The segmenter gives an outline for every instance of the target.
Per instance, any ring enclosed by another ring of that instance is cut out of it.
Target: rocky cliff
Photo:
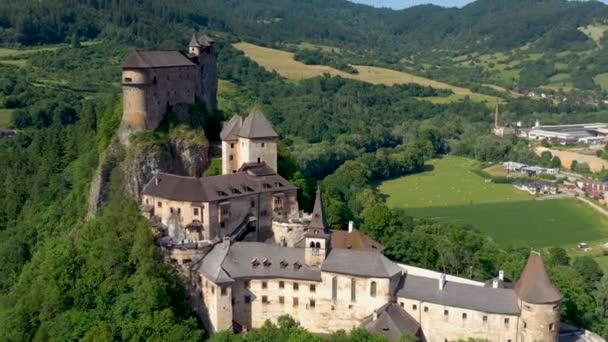
[[[191,129],[184,126],[178,126],[167,133],[153,132],[142,132],[131,136],[128,149],[117,138],[102,155],[99,166],[92,183],[89,199],[89,209],[87,215],[88,219],[94,217],[98,209],[107,199],[108,183],[113,170],[119,166],[123,179],[124,193],[138,202],[144,186],[152,179],[154,172],[165,172],[187,176],[201,176],[208,166],[209,161],[208,156],[209,144],[202,130],[198,129]]]

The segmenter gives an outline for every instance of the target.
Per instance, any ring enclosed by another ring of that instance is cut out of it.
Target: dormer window
[[[251,262],[252,267],[255,268],[259,266],[260,264],[260,263],[257,258],[254,258]]]
[[[264,259],[263,262],[263,266],[266,267],[270,267],[271,263],[268,259]]]
[[[243,186],[244,191],[248,192],[252,192],[254,191],[251,187],[247,186]]]
[[[268,183],[264,183],[263,186],[263,187],[267,189],[271,188],[273,187],[269,184]]]
[[[275,187],[279,188],[284,186],[283,185],[283,184],[279,182],[275,182]]]
[[[234,188],[231,189],[232,194],[239,194],[241,193],[238,189]]]
[[[302,264],[300,262],[296,261],[293,266],[294,268],[294,270],[299,270],[302,266]]]
[[[223,191],[217,191],[217,195],[220,196],[227,196],[227,194]]]
[[[284,260],[281,260],[280,265],[281,268],[283,269],[287,267],[288,266],[288,262]]]

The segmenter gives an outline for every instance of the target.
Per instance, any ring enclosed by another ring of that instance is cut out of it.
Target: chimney
[[[496,103],[495,112],[495,128],[499,128],[499,102],[497,99]]]
[[[492,284],[492,288],[496,288],[494,289],[498,288],[499,281],[497,279],[493,279]]]
[[[446,276],[445,274],[441,274],[438,281],[439,281],[438,286],[439,284],[439,290],[442,291],[444,289],[446,281]]]
[[[374,310],[372,318],[374,322],[375,321],[378,319],[378,311],[376,310]]]
[[[155,185],[158,186],[160,181],[159,177],[157,175],[155,178]]]
[[[498,276],[500,281],[504,281],[504,270],[499,270],[499,276]]]
[[[231,242],[231,238],[228,236],[224,236],[223,239],[222,243],[226,246],[230,246]]]
[[[353,221],[349,221],[348,224],[348,232],[351,233],[353,232],[354,223]]]

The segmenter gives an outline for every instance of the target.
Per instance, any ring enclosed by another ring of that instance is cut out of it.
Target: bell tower
[[[315,202],[311,220],[305,235],[305,263],[310,266],[318,266],[322,264],[329,252],[331,233],[330,235],[329,227],[326,221],[321,196],[320,188],[318,185],[317,189]]]

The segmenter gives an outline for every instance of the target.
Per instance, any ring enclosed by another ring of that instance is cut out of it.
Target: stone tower
[[[263,162],[277,173],[277,147],[278,135],[264,115],[260,110],[256,108],[250,112],[248,116],[244,119],[238,115],[233,116],[229,121],[224,124],[220,137],[222,141],[222,174],[228,174],[236,172],[245,164],[250,163],[259,163]]]
[[[316,197],[310,224],[305,235],[305,263],[310,266],[319,266],[325,259],[329,251],[331,232],[330,234],[329,226],[326,221],[323,206],[320,189],[320,187],[317,187]]]
[[[215,41],[209,37],[205,35],[198,37],[194,33],[188,45],[188,56],[193,62],[199,66],[199,77],[197,78],[200,82],[197,91],[197,96],[208,111],[217,111],[217,98],[218,84],[217,73],[216,56]]]
[[[520,278],[515,287],[515,291],[518,297],[518,304],[521,310],[518,330],[519,332],[518,341],[557,341],[559,331],[560,313],[560,307],[562,296],[558,289],[552,284],[546,271],[541,257],[538,252],[532,252],[529,258],[526,266]]]

